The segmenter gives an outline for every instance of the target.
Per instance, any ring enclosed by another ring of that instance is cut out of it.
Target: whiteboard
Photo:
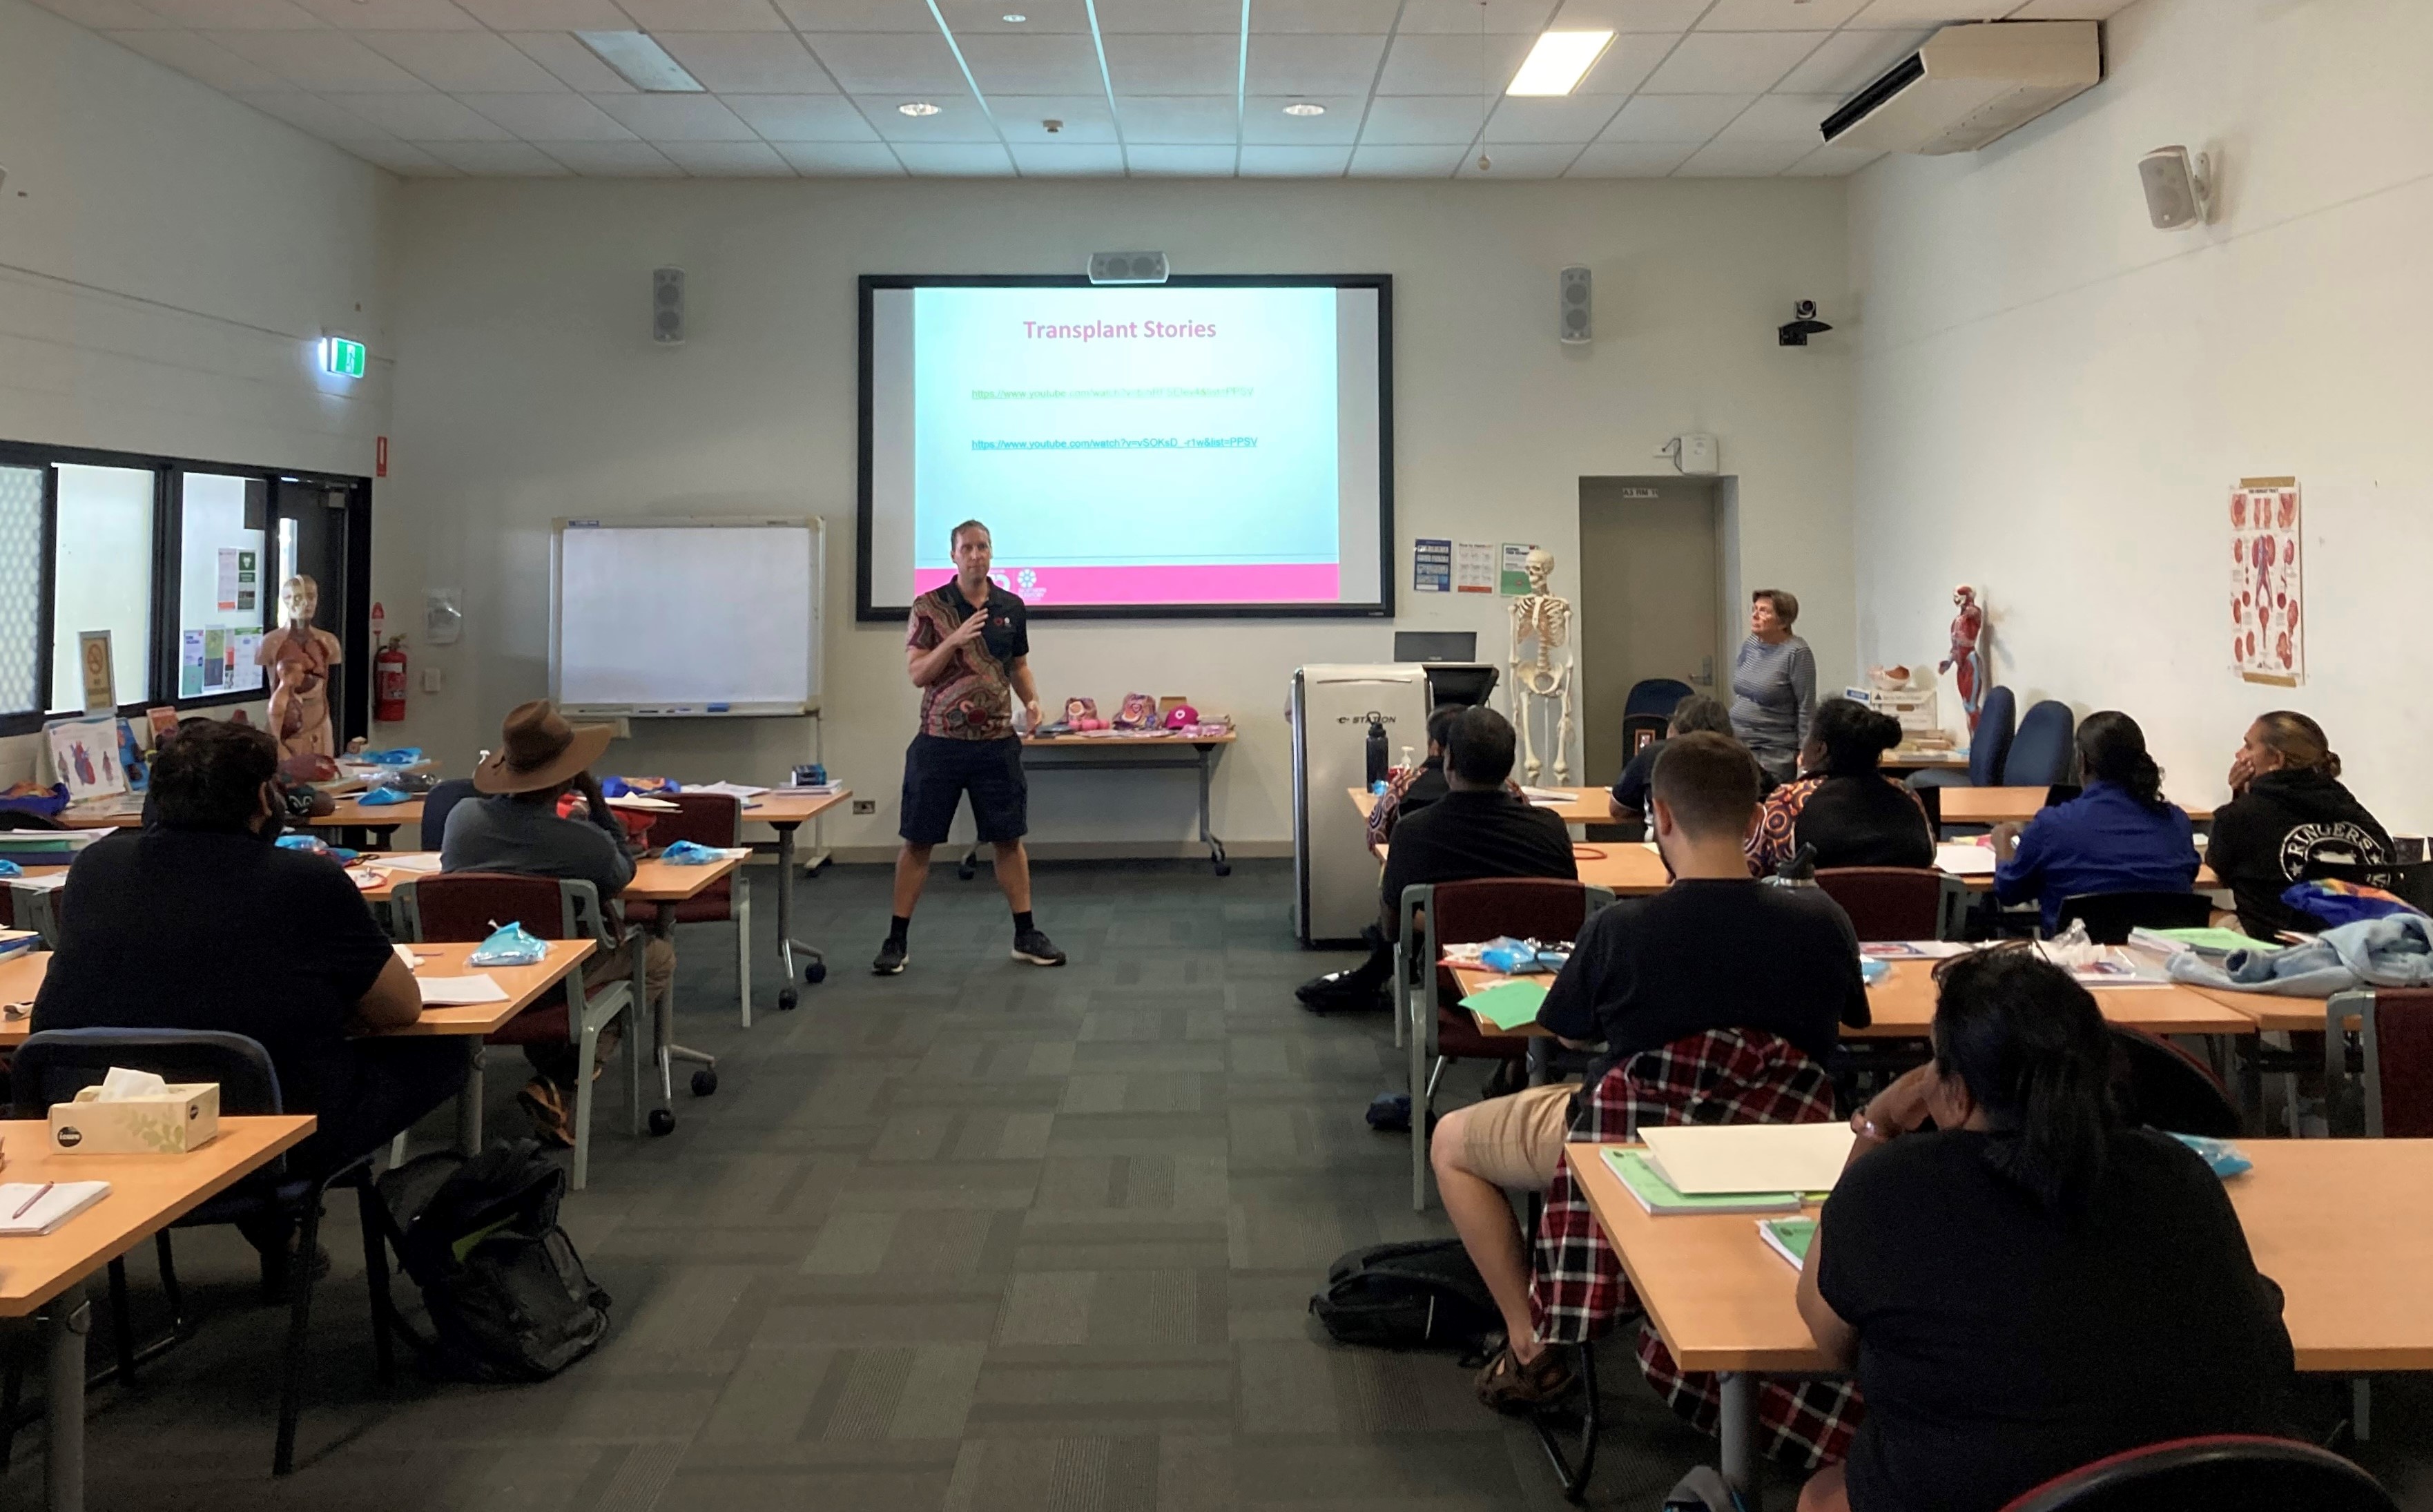
[[[569,711],[601,715],[697,717],[804,714],[818,709],[824,540],[820,519],[556,520],[553,550],[551,669],[552,697]]]

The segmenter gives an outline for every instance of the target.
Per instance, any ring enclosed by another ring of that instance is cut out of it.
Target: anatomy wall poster
[[[2232,569],[2230,603],[2234,636],[2232,663],[2246,681],[2287,686],[2302,684],[2305,671],[2301,546],[2304,519],[2298,480],[2286,478],[2243,478],[2230,495]]]

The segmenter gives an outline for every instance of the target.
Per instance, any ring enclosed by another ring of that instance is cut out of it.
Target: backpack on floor
[[[434,1336],[427,1340],[407,1330],[434,1375],[482,1382],[535,1382],[548,1379],[591,1351],[608,1331],[611,1299],[592,1282],[556,1216],[568,1178],[533,1139],[496,1143],[475,1158],[444,1151],[422,1156],[383,1175],[377,1183],[397,1232],[395,1243],[404,1267],[420,1289]]]
[[[1502,1330],[1502,1317],[1458,1239],[1388,1244],[1348,1252],[1330,1267],[1326,1285],[1310,1299],[1309,1310],[1338,1343],[1378,1348],[1476,1350],[1487,1336]]]

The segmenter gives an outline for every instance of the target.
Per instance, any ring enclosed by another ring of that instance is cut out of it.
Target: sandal
[[[575,1143],[571,1122],[562,1095],[554,1085],[543,1079],[536,1078],[519,1094],[518,1100],[532,1117],[536,1131],[542,1143],[560,1148],[571,1148]]]
[[[1534,1363],[1523,1365],[1508,1345],[1500,1351],[1475,1377],[1476,1393],[1484,1405],[1500,1413],[1523,1414],[1547,1406],[1568,1395],[1577,1382],[1574,1373],[1554,1346],[1547,1347]]]

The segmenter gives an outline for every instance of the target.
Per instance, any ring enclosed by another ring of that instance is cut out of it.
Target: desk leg
[[[1212,746],[1199,748],[1199,839],[1207,848],[1215,875],[1230,875],[1230,863],[1222,843],[1213,835],[1211,824],[1211,794],[1214,768],[1219,747]]]
[[[1721,1406],[1719,1418],[1720,1472],[1727,1484],[1738,1493],[1747,1512],[1761,1512],[1761,1487],[1755,1453],[1758,1376],[1745,1370],[1720,1374]]]
[[[1536,1087],[1549,1084],[1554,1078],[1557,1040],[1548,1037],[1531,1036],[1525,1042],[1525,1076],[1528,1086]]]
[[[691,1087],[695,1096],[707,1096],[716,1091],[716,1056],[683,1046],[674,1040],[674,990],[672,984],[658,1005],[655,1037],[658,1049],[659,1072],[664,1102],[672,1117],[672,1062],[680,1061],[700,1065],[705,1068],[691,1079]],[[673,904],[660,904],[653,932],[662,937],[671,936],[674,920]],[[643,942],[637,941],[638,948],[647,948]]]
[[[466,1041],[467,1065],[464,1083],[459,1095],[457,1113],[457,1141],[460,1150],[468,1156],[478,1154],[482,1147],[483,1130],[484,1063],[485,1044],[480,1038],[468,1036]]]
[[[781,962],[786,984],[777,994],[777,1007],[789,1011],[797,1006],[797,952],[807,959],[800,980],[814,984],[825,979],[826,972],[823,952],[806,943],[800,942],[793,935],[792,911],[798,824],[774,825],[778,838],[777,860],[779,875],[776,907]]]
[[[84,1436],[86,1400],[86,1338],[91,1327],[91,1308],[84,1299],[84,1285],[80,1281],[57,1297],[44,1312],[47,1372],[47,1422],[46,1504],[51,1512],[84,1512]]]

